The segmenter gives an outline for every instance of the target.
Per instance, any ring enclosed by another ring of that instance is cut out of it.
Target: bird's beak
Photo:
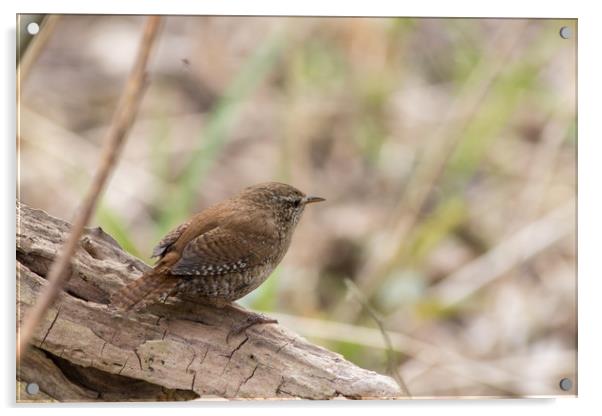
[[[303,200],[304,204],[316,203],[317,202],[325,201],[325,199],[320,197],[314,196],[306,196]]]

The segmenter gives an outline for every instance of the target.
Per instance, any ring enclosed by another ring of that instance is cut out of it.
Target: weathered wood
[[[146,264],[124,252],[114,240],[99,228],[86,229],[71,265],[72,276],[66,288],[38,330],[30,353],[18,367],[19,382],[38,382],[45,400],[71,401],[124,400],[190,400],[198,397],[247,398],[296,398],[319,399],[348,398],[392,398],[401,395],[398,386],[391,378],[360,368],[345,360],[340,355],[314,345],[281,326],[273,324],[257,325],[240,334],[229,336],[232,328],[244,318],[244,312],[234,308],[219,309],[185,300],[169,298],[166,303],[155,305],[144,313],[121,315],[108,305],[109,295],[150,268]],[[70,224],[22,204],[17,204],[17,307],[19,323],[46,283],[44,276],[69,231]],[[35,400],[18,388],[18,401]]]

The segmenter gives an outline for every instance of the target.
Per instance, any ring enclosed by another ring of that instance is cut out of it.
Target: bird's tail
[[[112,295],[111,300],[111,305],[117,308],[127,311],[133,310],[137,311],[143,309],[147,306],[160,300],[164,299],[171,294],[176,287],[179,280],[164,273],[158,273],[154,270],[151,270]]]

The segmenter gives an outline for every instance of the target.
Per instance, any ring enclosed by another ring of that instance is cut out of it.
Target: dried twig
[[[47,15],[43,20],[41,24],[39,33],[34,36],[19,62],[17,69],[17,92],[20,93],[20,86],[27,78],[31,69],[50,38],[61,15]],[[18,27],[17,36],[22,36],[20,27]],[[19,26],[23,23],[21,17],[19,17]]]
[[[49,307],[53,304],[70,275],[67,271],[70,265],[71,259],[77,248],[83,230],[93,212],[104,185],[114,166],[128,132],[132,125],[141,101],[146,83],[146,68],[150,53],[157,37],[161,20],[160,16],[150,16],[147,21],[136,59],[105,140],[104,148],[96,174],[73,223],[71,234],[64,245],[59,256],[53,263],[48,274],[49,283],[25,318],[24,323],[17,335],[18,344],[17,349],[17,360],[20,360],[36,329]]]
[[[363,295],[359,289],[350,279],[346,278],[345,283],[348,289],[362,306],[365,308],[377,324],[386,346],[387,364],[390,372],[400,387],[405,396],[412,397],[405,382],[398,369],[398,364],[395,356],[395,352],[389,334],[384,327],[383,320],[370,304],[367,299]]]

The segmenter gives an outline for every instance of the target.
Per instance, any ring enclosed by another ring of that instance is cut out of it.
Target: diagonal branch
[[[19,361],[32,338],[36,329],[50,306],[54,303],[70,275],[67,271],[78,245],[80,237],[94,210],[106,182],[117,160],[126,137],[133,123],[142,98],[146,83],[146,67],[153,46],[157,37],[161,21],[160,16],[151,16],[147,20],[137,57],[122,95],[104,142],[104,147],[96,173],[81,206],[76,215],[70,235],[51,267],[47,277],[49,282],[26,317],[17,335],[17,360]],[[17,216],[17,229],[20,229],[20,220]]]
[[[25,82],[28,77],[31,70],[53,33],[57,23],[60,19],[60,15],[52,14],[44,17],[41,23],[41,27],[39,33],[33,37],[25,50],[20,50],[19,53],[17,71],[17,93],[20,93],[20,85]],[[17,36],[19,37],[18,48],[21,49],[21,37],[24,36],[22,32],[27,28],[23,27],[26,22],[20,14],[17,18]]]

